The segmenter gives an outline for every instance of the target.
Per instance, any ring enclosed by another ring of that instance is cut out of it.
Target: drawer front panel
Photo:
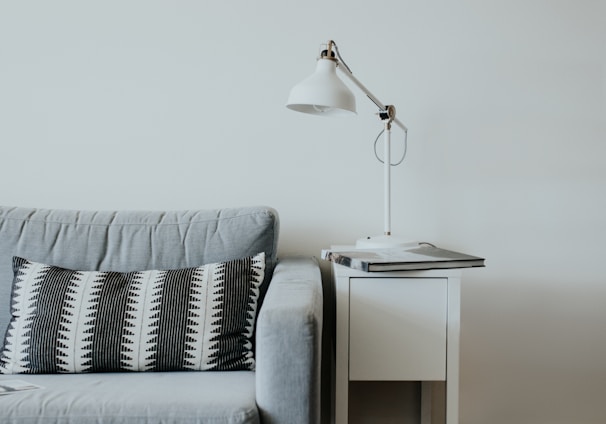
[[[350,345],[349,380],[446,380],[447,304],[448,289],[446,278],[350,278],[350,319],[349,323]]]

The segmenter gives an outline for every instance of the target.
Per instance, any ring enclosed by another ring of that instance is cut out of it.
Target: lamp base
[[[391,248],[402,248],[413,247],[418,246],[418,242],[398,236],[390,235],[380,235],[378,236],[366,237],[358,239],[356,242],[356,249],[368,249]]]

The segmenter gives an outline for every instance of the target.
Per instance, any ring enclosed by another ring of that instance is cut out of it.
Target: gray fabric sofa
[[[0,422],[20,424],[157,423],[231,423],[317,423],[320,419],[320,369],[322,321],[322,292],[320,270],[314,258],[298,257],[277,258],[277,247],[279,228],[278,214],[272,208],[260,207],[178,211],[77,211],[0,207],[0,346],[10,320],[10,305],[14,256],[73,270],[120,271],[178,269],[240,258],[265,252],[266,266],[261,294],[262,302],[257,314],[254,344],[256,364],[254,370],[73,373],[0,375],[0,382],[17,379],[41,386],[41,389],[0,396]]]

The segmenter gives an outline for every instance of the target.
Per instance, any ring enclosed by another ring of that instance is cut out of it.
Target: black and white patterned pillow
[[[66,373],[132,371],[217,370],[254,370],[252,339],[259,295],[259,287],[264,278],[265,254],[261,253],[253,257],[177,270],[127,272],[76,271],[38,263],[17,257],[13,259],[14,277],[11,310],[12,315],[0,357],[0,371],[5,374],[24,373]]]

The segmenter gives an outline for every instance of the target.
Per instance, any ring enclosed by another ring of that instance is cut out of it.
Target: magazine
[[[11,394],[19,392],[33,390],[42,388],[41,386],[30,383],[20,380],[0,380],[0,396],[5,395]]]

